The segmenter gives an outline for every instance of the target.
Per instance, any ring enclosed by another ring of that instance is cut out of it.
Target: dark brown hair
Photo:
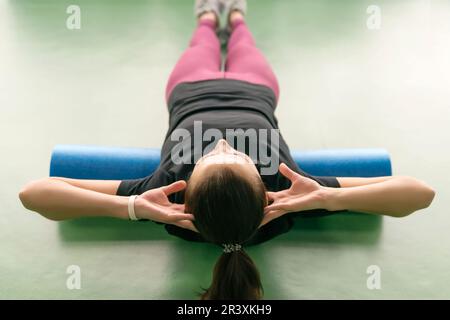
[[[243,244],[255,234],[263,218],[266,201],[266,189],[260,177],[243,177],[228,166],[224,165],[209,172],[193,185],[189,183],[185,195],[185,208],[195,216],[194,224],[204,239],[217,245],[230,244]],[[263,290],[258,270],[249,255],[243,249],[229,253],[222,253],[215,265],[213,273],[211,286],[201,294],[201,299],[260,299],[263,295]]]

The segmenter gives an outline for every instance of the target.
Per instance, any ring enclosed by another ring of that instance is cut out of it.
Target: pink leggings
[[[172,91],[178,83],[216,79],[234,79],[267,86],[272,89],[276,96],[277,101],[279,96],[279,87],[277,79],[269,64],[259,49],[257,49],[252,35],[243,20],[237,20],[232,24],[233,29],[228,45],[228,55],[225,67],[225,71],[221,71],[221,48],[219,40],[216,35],[214,22],[210,20],[200,20],[191,40],[189,48],[184,52],[174,68],[169,78],[166,89],[166,100],[167,102]]]

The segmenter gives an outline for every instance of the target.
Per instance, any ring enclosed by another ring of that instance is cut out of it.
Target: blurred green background
[[[450,2],[429,0],[282,0],[249,0],[248,24],[279,77],[281,93],[277,114],[282,132],[292,149],[384,147],[392,154],[394,174],[414,176],[427,182],[438,191],[431,207],[404,219],[384,218],[354,214],[299,220],[292,231],[269,242],[248,250],[260,269],[267,299],[413,299],[450,298],[450,254],[448,174],[450,170]],[[221,250],[208,244],[189,243],[167,235],[162,227],[149,223],[135,223],[105,219],[82,220],[59,223],[48,221],[22,208],[16,195],[28,180],[47,176],[51,151],[55,144],[88,144],[114,146],[157,147],[162,144],[168,120],[164,99],[165,84],[171,69],[187,44],[194,26],[193,1],[181,0],[70,0],[0,0],[0,284],[0,298],[49,299],[195,299],[198,290],[209,285],[212,268]],[[81,30],[66,29],[67,7],[75,3],[81,7]],[[369,290],[366,285],[367,267],[376,264],[381,270],[381,290]],[[382,21],[380,30],[371,30],[366,27],[368,5],[381,7]],[[68,265],[78,265],[81,269],[81,290],[67,290]]]

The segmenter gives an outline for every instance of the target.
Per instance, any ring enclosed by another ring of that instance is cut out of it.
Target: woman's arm
[[[128,219],[128,197],[115,196],[120,181],[97,180],[81,180],[61,178],[45,178],[28,183],[20,192],[19,197],[25,208],[39,213],[45,217],[52,220],[63,220],[81,217],[100,216],[104,216]]]
[[[423,182],[411,177],[403,176],[396,176],[392,177],[368,178],[337,178],[343,188],[325,188],[323,200],[323,207],[328,210],[332,211],[341,210],[348,210],[376,214],[381,214],[396,217],[404,217],[418,210],[428,207],[431,203],[435,195],[435,191]]]
[[[382,182],[395,178],[397,178],[393,176],[384,176],[380,177],[363,178],[359,177],[337,177],[337,179],[341,188],[353,187],[358,186],[367,185]]]
[[[291,181],[291,187],[285,190],[267,193],[270,204],[265,208],[265,215],[262,225],[289,212],[296,212],[317,209],[325,209],[331,211],[346,210],[385,215],[396,217],[404,217],[418,210],[428,207],[431,203],[435,195],[435,191],[429,186],[423,182],[411,177],[400,176],[371,178],[337,178],[342,188],[332,188],[320,186],[316,181],[302,176],[288,168],[285,164],[280,164],[280,172]]]
[[[73,186],[89,190],[95,191],[106,194],[116,195],[119,186],[122,180],[100,180],[78,179],[74,179],[59,177],[52,177],[46,179],[54,179],[66,182]]]
[[[28,183],[19,194],[19,198],[27,209],[34,211],[51,220],[63,220],[75,218],[99,216],[128,219],[128,203],[130,197],[117,196],[116,191],[121,181],[95,180],[80,180],[61,178],[47,178]],[[135,198],[134,205],[135,213],[137,218],[172,224],[195,231],[197,231],[192,223],[193,215],[184,212],[186,207],[182,204],[171,203],[168,198],[172,194],[182,191],[186,186],[186,181],[178,181],[166,186],[149,190]]]

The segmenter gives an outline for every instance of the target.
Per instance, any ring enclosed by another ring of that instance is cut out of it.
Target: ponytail
[[[215,265],[213,273],[211,286],[201,294],[201,300],[234,300],[257,300],[262,298],[263,294],[263,288],[261,282],[260,275],[254,263],[247,253],[243,249],[229,253],[222,253]]]

